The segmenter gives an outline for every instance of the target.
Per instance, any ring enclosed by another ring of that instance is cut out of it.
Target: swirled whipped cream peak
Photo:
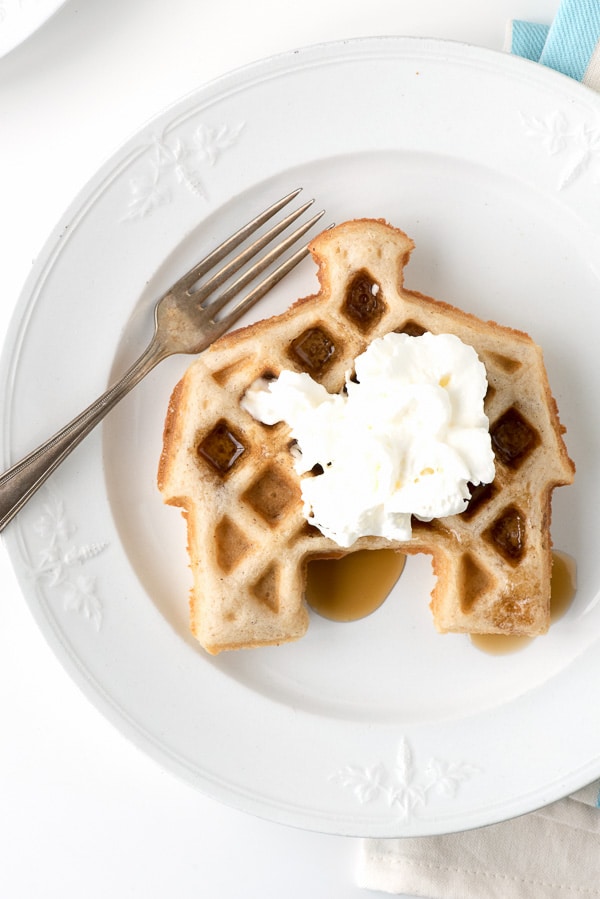
[[[411,516],[426,521],[463,512],[470,497],[469,485],[490,483],[494,477],[494,456],[483,404],[487,388],[486,370],[473,348],[454,335],[426,333],[417,337],[393,332],[374,340],[355,361],[355,370],[346,374],[345,390],[333,395],[307,374],[283,370],[275,380],[258,379],[247,391],[241,403],[252,416],[268,426],[285,420],[295,443],[295,469],[300,477],[304,514],[309,522],[342,547],[349,547],[361,536],[376,536],[402,542],[411,539]]]

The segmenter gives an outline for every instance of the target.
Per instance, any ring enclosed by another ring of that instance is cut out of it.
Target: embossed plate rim
[[[517,785],[510,781],[510,768],[481,760],[489,749],[479,732],[504,710],[462,716],[461,721],[376,722],[329,715],[260,694],[232,679],[166,622],[143,591],[119,540],[102,475],[104,445],[98,432],[80,450],[6,534],[6,544],[27,602],[56,653],[93,702],[147,753],[214,797],[251,812],[294,826],[358,836],[423,835],[491,823],[556,799],[596,776],[600,770],[592,712],[581,731],[577,750],[553,728],[554,751],[537,783],[533,754],[526,755]],[[271,146],[260,157],[250,113],[260,119],[258,104],[242,117],[234,98],[245,90],[255,98],[272,89],[281,98],[316,72],[339,89],[338,71],[345,67],[400,72],[407,115],[421,115],[411,98],[427,96],[428,81],[441,71],[467,86],[474,72],[482,81],[506,85],[497,97],[479,95],[482,117],[496,104],[512,110],[509,93],[516,86],[559,104],[562,120],[531,116],[522,126],[533,131],[527,147],[495,149],[487,134],[480,135],[490,167],[540,185],[551,206],[582,226],[585,259],[592,256],[590,183],[595,170],[592,128],[574,146],[569,116],[576,107],[600,122],[599,99],[576,84],[536,66],[492,52],[444,42],[405,38],[372,38],[314,47],[259,63],[206,86],[152,122],[107,163],[69,209],[48,242],[21,297],[3,355],[3,454],[5,463],[47,433],[47,423],[29,419],[28,427],[15,419],[15,404],[29,384],[41,393],[57,426],[80,407],[80,394],[93,396],[103,387],[124,329],[128,338],[142,333],[143,325],[129,330],[136,296],[144,309],[144,283],[158,283],[169,274],[168,261],[206,218],[208,231],[225,218],[254,205],[257,193],[276,188],[314,152],[326,161],[342,149],[336,135],[312,134],[313,147],[298,147],[290,130],[283,164]],[[98,335],[73,389],[71,373],[58,363],[45,380],[30,362],[42,335],[57,334],[58,325],[48,330],[47,315],[66,311],[71,329],[87,328]],[[393,121],[363,135],[348,135],[350,155],[398,149],[397,125]],[[534,717],[544,689],[543,683],[517,697],[510,710],[510,739],[516,752],[523,747],[517,730]],[[93,262],[91,297],[99,281],[108,305],[81,309],[72,293],[55,290],[84,276],[84,262]],[[114,273],[89,249],[118,229],[123,248],[115,252]],[[431,115],[421,116],[422,130],[408,150],[418,156],[438,136]],[[592,642],[574,660],[578,681],[593,677],[597,669]],[[443,140],[460,154],[468,123],[447,121]],[[572,684],[557,676],[552,695],[567,720]],[[246,735],[261,720],[270,739],[258,747]],[[184,142],[182,129],[202,108],[206,117]],[[102,579],[106,571],[116,571],[109,593]],[[323,125],[325,113],[314,110],[314,121]],[[168,371],[150,385],[169,381]],[[149,660],[142,660],[140,647],[147,647]],[[190,715],[190,702],[202,715]]]

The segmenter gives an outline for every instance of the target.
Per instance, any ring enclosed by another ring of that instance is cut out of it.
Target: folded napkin
[[[503,823],[468,832],[434,837],[362,841],[356,877],[358,885],[367,889],[402,895],[407,893],[430,899],[592,899],[600,896],[600,781],[543,809]],[[510,22],[505,50],[555,69],[600,91],[600,0],[563,0],[550,26],[517,20]]]
[[[543,809],[503,823],[467,832],[434,837],[362,841],[356,876],[357,885],[368,889],[401,895],[408,893],[431,899],[592,899],[600,896],[600,833],[599,782]]]

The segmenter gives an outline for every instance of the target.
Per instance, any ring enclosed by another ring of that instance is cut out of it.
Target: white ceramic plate
[[[0,58],[18,46],[36,31],[64,5],[65,0],[3,0],[0,4]]]
[[[51,645],[93,702],[145,751],[213,797],[254,813],[295,826],[350,835],[389,836],[449,832],[498,821],[557,799],[600,775],[600,707],[591,693],[600,675],[600,561],[596,513],[600,505],[597,351],[600,241],[600,98],[578,84],[534,64],[479,49],[419,39],[383,38],[315,47],[264,62],[210,84],[155,120],[98,173],[53,233],[25,289],[4,354],[3,454],[12,462],[92,400],[141,350],[150,334],[152,300],[211,245],[271,200],[301,184],[335,222],[358,216],[386,217],[414,237],[417,246],[407,272],[407,285],[530,333],[543,345],[549,374],[578,470],[576,485],[555,493],[553,531],[555,546],[578,560],[578,592],[569,612],[542,638],[512,656],[478,652],[467,637],[436,635],[427,605],[433,577],[427,557],[412,558],[393,594],[377,613],[355,624],[335,624],[314,616],[305,639],[283,647],[210,657],[189,637],[187,619],[188,574],[183,521],[177,511],[163,506],[154,484],[168,394],[189,360],[179,357],[162,364],[72,456],[4,533],[26,599]],[[260,314],[276,311],[317,286],[313,266],[308,259],[261,307]]]

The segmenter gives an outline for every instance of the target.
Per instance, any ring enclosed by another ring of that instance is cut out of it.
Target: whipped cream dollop
[[[296,442],[294,466],[301,479],[304,516],[339,545],[347,548],[361,536],[376,536],[402,541],[411,539],[411,515],[424,521],[460,513],[466,508],[470,495],[469,486],[493,481],[494,457],[483,403],[487,388],[486,370],[473,348],[454,335],[426,333],[417,337],[393,332],[373,341],[364,353],[356,358],[354,373],[347,372],[345,390],[333,395],[307,374],[283,370],[275,380],[258,379],[247,391],[241,404],[255,418],[268,425],[286,421]],[[317,465],[322,473],[309,475]]]

